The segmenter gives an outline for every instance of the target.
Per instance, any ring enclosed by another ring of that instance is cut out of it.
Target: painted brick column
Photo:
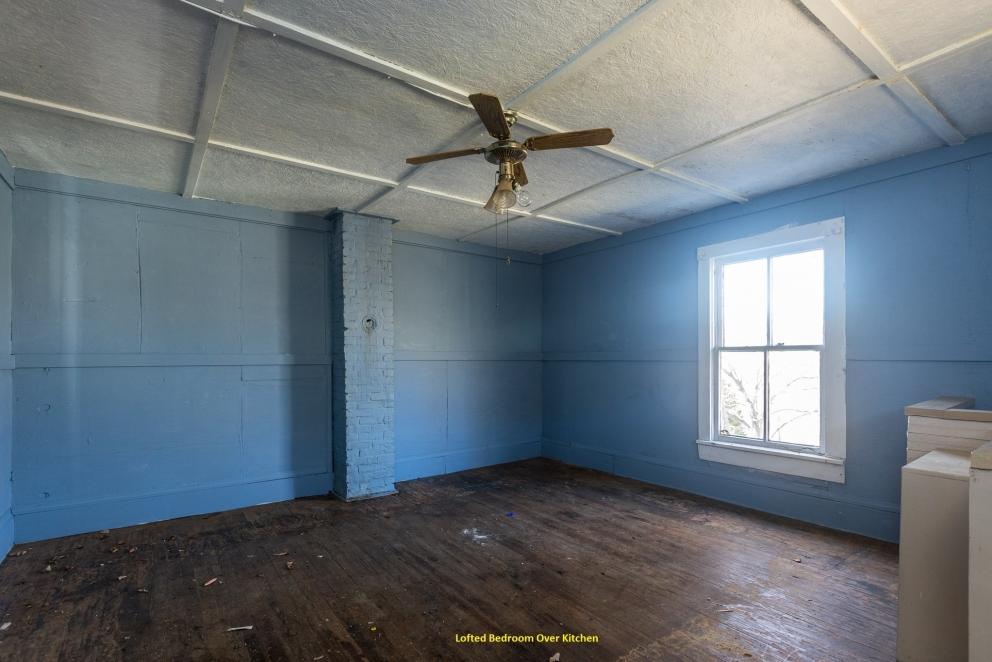
[[[330,265],[332,380],[332,440],[335,494],[348,501],[393,493],[395,472],[394,433],[394,353],[392,258],[392,224],[390,220],[347,212],[335,212],[331,217]]]

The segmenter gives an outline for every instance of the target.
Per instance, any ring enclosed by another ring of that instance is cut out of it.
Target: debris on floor
[[[13,622],[5,622],[2,624],[0,624],[0,631],[5,631],[11,627],[12,623]]]
[[[288,555],[289,552],[287,551],[281,551],[283,552],[278,552],[273,554],[273,556],[279,557]]]
[[[556,652],[550,657],[549,658],[549,662],[560,662],[560,652]]]
[[[238,626],[226,628],[228,632],[239,631],[248,631],[253,630],[253,625],[248,625],[244,626]]]
[[[287,570],[292,570],[292,569],[294,565],[294,561],[290,560],[285,563]]]
[[[207,587],[217,582],[218,582],[218,578],[214,577],[203,584],[204,587]]]
[[[472,540],[481,544],[485,544],[484,541],[488,539],[489,535],[481,533],[477,528],[474,527],[470,529],[466,528],[462,530],[462,534],[468,537],[471,537]]]

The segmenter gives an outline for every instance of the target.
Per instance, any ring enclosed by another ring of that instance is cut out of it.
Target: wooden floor
[[[0,621],[12,624],[0,634],[0,660],[437,660],[547,660],[557,652],[562,660],[894,660],[897,552],[894,546],[807,526],[632,481],[539,460],[399,484],[400,495],[350,504],[320,497],[17,546],[0,567]],[[598,643],[455,643],[455,636],[463,633],[538,635],[580,634],[598,637]]]

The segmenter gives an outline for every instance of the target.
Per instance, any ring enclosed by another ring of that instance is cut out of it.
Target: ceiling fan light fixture
[[[530,196],[522,188],[530,183],[522,162],[531,151],[597,146],[610,143],[614,136],[612,129],[604,128],[564,132],[533,136],[520,143],[512,139],[510,129],[519,120],[516,111],[504,109],[498,98],[492,94],[478,93],[468,97],[488,133],[496,141],[485,147],[476,147],[407,158],[406,162],[411,165],[421,165],[441,160],[483,153],[485,160],[499,165],[498,182],[484,208],[495,213],[501,213],[519,204],[525,208],[531,204]]]
[[[521,207],[526,208],[530,206],[532,200],[528,192],[522,188],[519,184],[515,184],[514,189],[517,200],[517,205]]]
[[[499,177],[498,182],[486,206],[487,209],[496,213],[500,213],[513,207],[517,202],[517,196],[513,189],[513,181],[512,176],[502,173]]]

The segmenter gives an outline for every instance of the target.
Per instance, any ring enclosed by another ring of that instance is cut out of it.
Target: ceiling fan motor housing
[[[511,162],[511,163],[523,161],[527,155],[527,151],[522,144],[512,140],[501,140],[493,143],[485,148],[485,157],[487,161],[494,164],[498,164],[502,162]]]

